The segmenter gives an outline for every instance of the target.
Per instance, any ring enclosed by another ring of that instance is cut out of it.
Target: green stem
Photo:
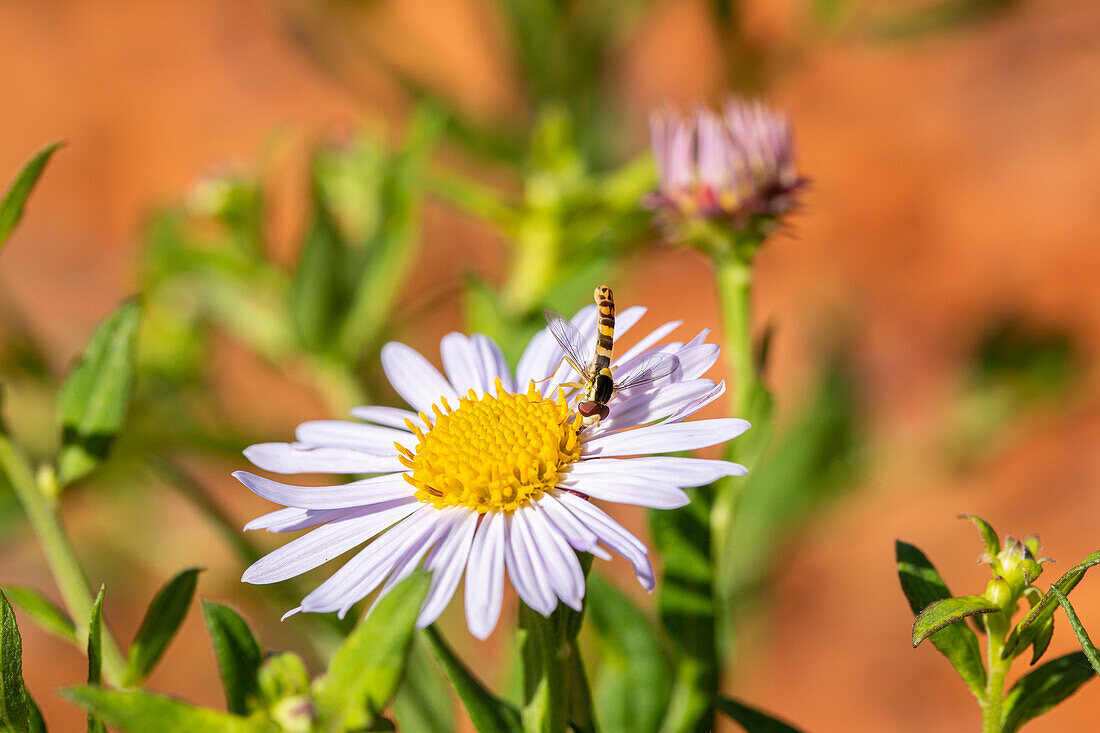
[[[86,578],[54,507],[36,483],[33,472],[26,457],[13,443],[7,434],[0,434],[0,468],[7,476],[38,538],[57,586],[77,630],[78,639],[86,640],[93,602]],[[108,630],[103,628],[103,666],[105,675],[110,683],[117,686],[122,678],[125,666],[118,647]]]
[[[732,415],[747,416],[752,406],[752,398],[758,383],[754,361],[750,318],[752,273],[751,264],[734,253],[725,253],[715,257],[716,276],[721,310],[724,341],[723,345],[733,386],[731,397]]]
[[[568,696],[567,661],[572,651],[565,646],[573,641],[563,639],[552,619],[547,619],[525,605],[521,605],[520,616],[522,653],[524,662],[525,703],[521,713],[523,732],[528,733],[566,733],[568,721]]]
[[[1001,659],[1001,652],[1004,646],[1004,640],[1003,635],[991,632],[989,633],[988,656],[989,672],[982,707],[983,711],[982,728],[982,733],[1001,733],[1003,724],[1003,713],[1004,691],[1007,676],[1012,660],[1011,656],[1007,659]]]

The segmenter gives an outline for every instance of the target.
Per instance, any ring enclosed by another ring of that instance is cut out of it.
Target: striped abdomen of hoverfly
[[[598,316],[596,350],[591,370],[591,379],[583,401],[578,406],[578,410],[586,418],[586,422],[606,418],[609,413],[607,403],[614,393],[614,382],[610,367],[614,340],[615,310],[613,291],[605,286],[599,286],[594,292],[593,296],[598,308]]]

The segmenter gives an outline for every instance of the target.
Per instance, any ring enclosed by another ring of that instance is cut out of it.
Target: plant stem
[[[93,602],[86,578],[55,509],[35,481],[34,474],[25,455],[17,448],[6,433],[0,433],[0,468],[7,476],[37,536],[63,600],[76,628],[78,639],[86,640]],[[110,683],[117,686],[122,678],[125,666],[117,645],[108,630],[103,628],[103,666],[105,675]]]
[[[747,415],[758,380],[754,364],[750,314],[752,273],[751,264],[734,253],[725,253],[714,257],[724,337],[724,349],[733,385],[731,405],[733,415]]]
[[[1001,652],[1004,646],[1004,640],[1003,635],[991,632],[989,634],[988,655],[988,661],[989,671],[983,704],[982,733],[1001,733],[1003,724],[1003,713],[1004,689],[1007,675],[1013,658],[1001,659]]]

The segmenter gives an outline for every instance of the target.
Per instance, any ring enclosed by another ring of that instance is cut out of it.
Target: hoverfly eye
[[[596,414],[600,411],[601,406],[594,402],[590,401],[579,402],[577,408],[579,413],[585,417],[590,417]],[[604,407],[602,409],[606,410],[608,408]]]
[[[608,417],[610,410],[606,405],[598,405],[598,409],[600,420],[605,419]]]

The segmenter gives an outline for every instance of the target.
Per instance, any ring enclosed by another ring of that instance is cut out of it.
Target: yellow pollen
[[[430,427],[426,432],[408,420],[409,426],[419,440],[413,452],[397,444],[401,462],[412,472],[404,477],[416,490],[416,499],[439,508],[457,505],[469,507],[483,513],[494,510],[512,511],[528,504],[556,485],[560,472],[579,458],[582,417],[570,408],[561,389],[555,399],[544,398],[530,385],[526,394],[505,393],[498,378],[496,385],[497,396],[486,394],[479,398],[471,389],[453,410],[445,400],[442,409],[433,405],[434,421],[422,412],[419,417]]]

